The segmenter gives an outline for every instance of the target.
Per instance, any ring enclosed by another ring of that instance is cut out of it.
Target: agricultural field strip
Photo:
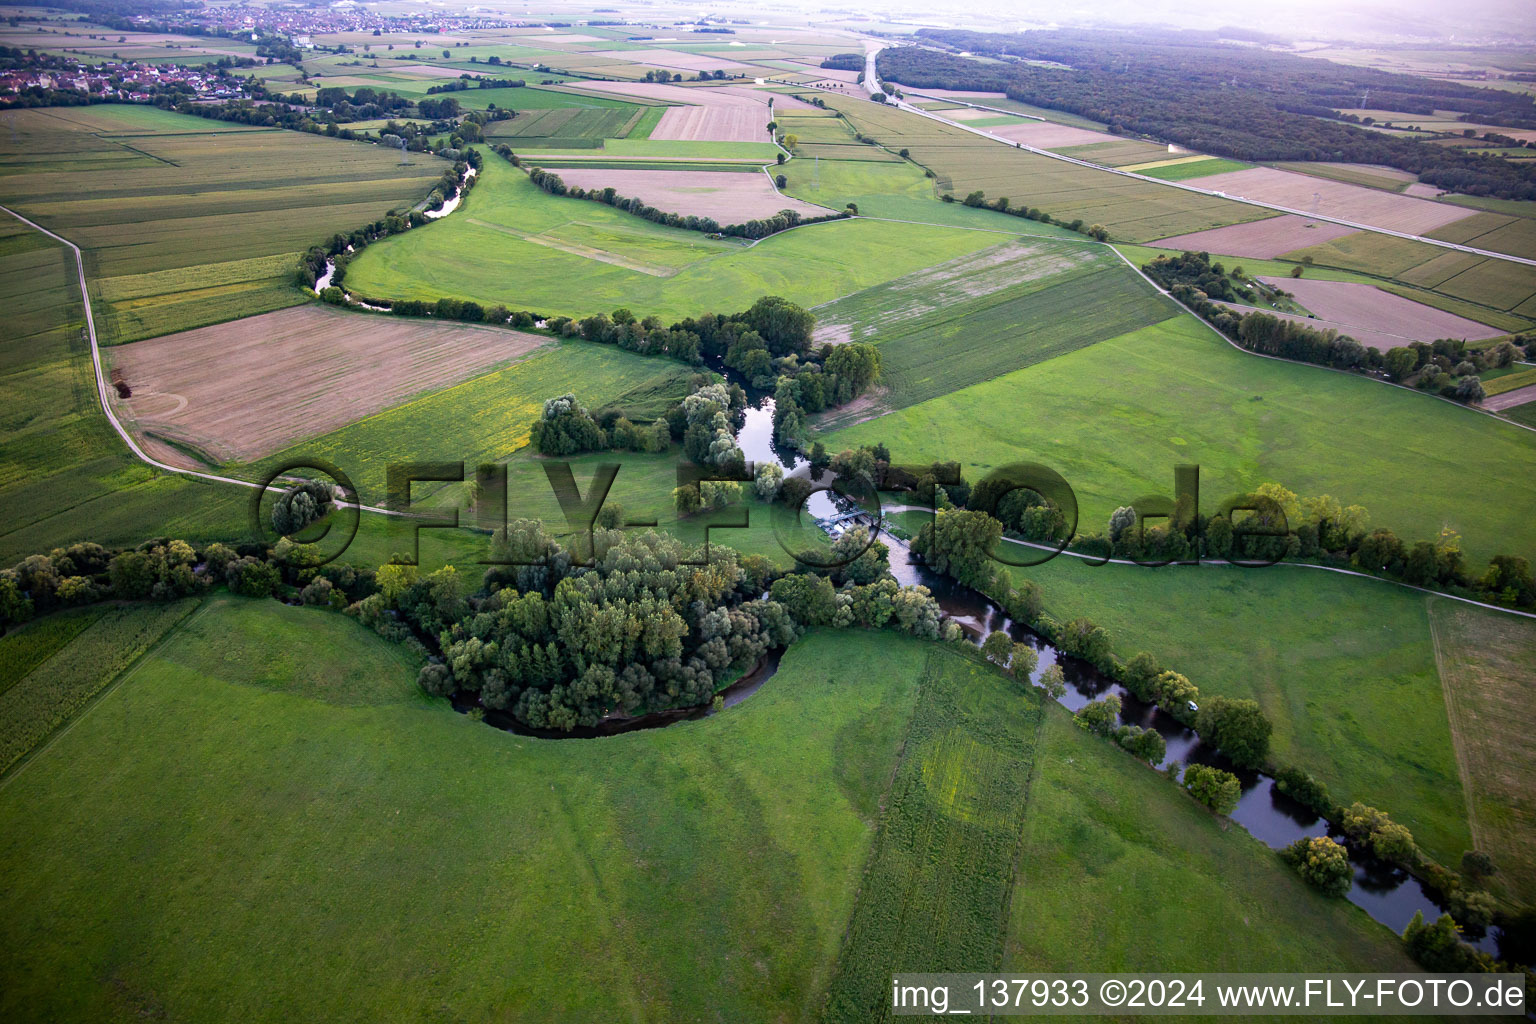
[[[100,407],[113,429],[137,459],[164,472],[257,490],[260,485],[251,481],[174,466],[150,457],[138,444],[111,409],[87,283],[83,255],[79,247],[69,240],[44,228],[8,207],[0,206],[1,210],[35,230],[67,246],[71,251],[75,260]],[[398,517],[401,513],[380,507],[357,504],[359,510]],[[280,492],[285,489],[273,483],[266,490]]]
[[[1419,592],[1431,597],[1454,601],[1491,611],[1502,612],[1519,617],[1536,620],[1536,613],[1526,612],[1422,587],[1356,570],[1311,563],[1282,560],[1274,565],[1291,568],[1318,570],[1370,580]],[[1075,558],[1098,564],[1141,566],[1135,561],[1060,549],[1056,546],[1005,536],[1001,542],[1037,550],[1057,552],[1059,556]],[[931,513],[932,509],[925,506],[900,504],[881,504],[882,515],[886,513],[916,512]],[[1201,567],[1222,568],[1234,568],[1231,562],[1203,556],[1196,565]]]
[[[1219,192],[1177,181],[1172,181],[1101,165],[1042,149],[957,121],[951,120],[901,101],[896,101],[897,108],[1011,147],[1083,167],[1252,206],[1334,223],[1364,231],[1371,231],[1494,259],[1536,267],[1536,260],[1471,247],[1352,221],[1246,198],[1225,195]]]

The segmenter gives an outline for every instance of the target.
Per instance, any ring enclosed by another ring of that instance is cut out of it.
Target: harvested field
[[[1356,232],[1349,227],[1287,214],[1262,220],[1167,238],[1150,244],[1163,248],[1255,258],[1272,258],[1293,250],[1316,244]]]
[[[970,107],[946,107],[939,104],[926,104],[923,108],[940,113],[945,117],[957,121],[966,122],[993,118],[999,116],[996,111]]]
[[[1432,199],[1443,194],[1439,187],[1419,182],[1415,182],[1406,186],[1403,190],[1404,195],[1419,198]]]
[[[784,209],[791,209],[805,218],[825,216],[828,209],[779,194],[766,174],[717,171],[655,170],[619,170],[588,167],[561,168],[559,175],[567,185],[591,189],[613,188],[622,196],[639,198],[648,204],[665,211],[711,218],[723,225],[742,223],[754,219],[770,217]]]
[[[367,316],[307,305],[111,349],[112,366],[131,385],[133,397],[115,404],[141,435],[147,432],[191,445],[222,461],[250,461],[307,437],[337,429],[422,392],[459,381],[522,356],[547,343],[543,337],[496,328]]]
[[[770,98],[787,106],[798,101],[757,90],[729,87],[690,88],[676,85],[641,83],[583,82],[580,89],[616,96],[633,96],[675,104],[667,109],[649,137],[653,140],[752,142],[769,142],[766,126],[770,119],[768,102]]]
[[[1486,398],[1482,403],[1482,407],[1490,411],[1502,411],[1530,403],[1536,402],[1536,385],[1530,385]]]
[[[1189,184],[1239,197],[1248,198],[1301,210],[1310,210],[1317,196],[1317,212],[1322,215],[1414,234],[1421,234],[1467,216],[1466,212],[1455,207],[1364,187],[1271,168],[1258,167],[1246,170],[1189,179]]]
[[[1112,139],[1102,134],[1079,128],[1042,122],[1003,126],[988,129],[992,134],[1033,147],[1043,149],[1053,149],[1101,143]]]
[[[1295,294],[1298,302],[1322,319],[1352,325],[1407,339],[1427,341],[1450,337],[1477,340],[1495,337],[1503,333],[1498,329],[1383,291],[1368,284],[1274,277],[1259,279]]]
[[[753,69],[732,59],[708,54],[696,54],[662,48],[615,51],[590,51],[587,56],[607,58],[617,63],[632,63],[683,71],[697,72],[723,70],[729,73],[736,73]]]

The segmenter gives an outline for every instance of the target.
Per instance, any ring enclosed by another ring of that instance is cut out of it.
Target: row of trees
[[[421,211],[412,210],[404,213],[393,212],[381,219],[347,233],[336,233],[325,245],[312,247],[300,257],[296,272],[299,284],[312,289],[324,272],[327,262],[334,261],[335,267],[330,283],[336,290],[333,294],[323,297],[337,305],[344,301],[340,287],[351,259],[372,242],[409,230],[429,222]],[[424,207],[438,210],[447,199],[472,186],[475,178],[467,173],[470,167],[479,168],[482,157],[471,149],[444,171],[424,201]],[[411,305],[400,303],[391,311],[404,315],[426,315],[433,311],[449,319],[460,319],[475,322],[492,318],[476,304],[468,311],[461,302],[457,307],[450,305],[440,311],[418,301]],[[513,315],[508,313],[496,322],[505,322]],[[532,314],[528,314],[527,327],[532,325]],[[458,300],[443,300],[453,304]]]
[[[1009,197],[1000,197],[987,201],[984,190],[975,190],[964,197],[962,204],[969,207],[989,209],[1017,217],[1055,225],[1083,234],[1100,242],[1107,241],[1110,237],[1107,228],[1097,223],[1089,225],[1080,217],[1070,221],[1060,220],[1043,210],[1023,204],[1015,205]],[[953,192],[944,192],[941,197],[943,201],[952,203],[956,201]],[[906,158],[908,150],[901,150],[901,155]]]
[[[753,219],[744,223],[721,226],[714,219],[660,210],[637,198],[620,196],[612,187],[587,189],[567,186],[556,173],[535,167],[529,171],[530,180],[549,194],[602,203],[665,226],[699,231],[707,234],[752,239],[760,239],[798,226],[846,218],[852,215],[852,210],[811,218],[802,218],[796,210],[785,209],[768,218]],[[499,146],[496,151],[510,160],[515,156],[507,146]]]

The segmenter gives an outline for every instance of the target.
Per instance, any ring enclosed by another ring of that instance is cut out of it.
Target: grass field
[[[372,146],[294,132],[249,128],[137,106],[102,106],[9,111],[4,118],[17,143],[0,160],[0,201],[82,246],[96,294],[98,328],[105,344],[134,340],[296,304],[304,298],[291,281],[297,253],[339,231],[348,231],[419,200],[446,165],[424,156],[403,167],[396,156]]]
[[[1536,402],[1530,402],[1501,411],[1501,415],[1515,422],[1531,427],[1536,427]]]
[[[1065,713],[1051,708],[1034,749],[1035,771],[1023,836],[1003,970],[1065,972],[1088,970],[1163,971],[1244,971],[1262,963],[1264,971],[1413,971],[1414,966],[1387,932],[1349,904],[1321,896],[1294,877],[1269,850],[1180,795],[1166,778],[1105,743],[1085,736]]]
[[[1536,529],[1523,512],[1536,450],[1536,437],[1498,420],[1396,388],[1317,368],[1263,359],[1234,349],[1192,317],[1180,317],[837,432],[825,440],[830,450],[883,441],[903,463],[957,458],[973,482],[994,467],[1017,461],[1043,461],[1065,476],[1076,490],[1086,528],[1100,530],[1114,508],[1145,494],[1170,493],[1174,465],[1199,463],[1208,505],[1271,480],[1307,496],[1325,493],[1368,508],[1376,525],[1388,526],[1404,539],[1430,539],[1447,526],[1461,533],[1469,561],[1479,565],[1496,553],[1536,555]],[[1465,501],[1467,479],[1478,480],[1478,500]]]
[[[1147,176],[1170,181],[1180,181],[1204,175],[1215,174],[1244,169],[1250,165],[1238,161],[1219,158],[1142,169],[1138,172]]]
[[[894,952],[975,967],[972,949],[996,959],[1013,889],[1009,964],[1022,959],[1018,944],[1094,908],[1118,938],[1100,957],[1089,943],[1049,943],[1053,955],[1100,968],[1172,969],[1254,903],[1276,903],[1264,930],[1241,928],[1220,949],[1232,969],[1279,970],[1325,960],[1339,969],[1403,969],[1394,938],[1350,905],[1316,898],[1267,850],[1208,815],[1171,786],[1051,709],[1033,752],[1039,699],[962,657],[886,633],[818,632],[788,651],[777,676],[745,703],[704,721],[595,741],[537,741],[494,731],[419,695],[410,657],[335,613],[215,596],[43,753],[0,786],[0,943],[13,952],[0,966],[0,1014],[95,1019],[140,1016],[361,1020],[453,1014],[504,1019],[822,1020],[823,995],[873,983],[879,949],[855,942],[899,893],[871,883],[906,860],[936,880],[931,891],[896,873],[892,881],[933,912],[910,916],[886,940]],[[1186,887],[1178,915],[1146,913],[1147,888],[1084,881],[1084,866],[1118,872],[1139,866],[1124,846],[1172,851]],[[1064,797],[1105,774],[1124,776],[1128,799],[1104,790],[1077,804]],[[921,845],[954,857],[955,872],[911,860]],[[1043,769],[1026,805],[1023,783],[1033,756]],[[1026,854],[1011,882],[1022,823]],[[1094,859],[1062,864],[1076,850]]]
[[[362,296],[435,299],[447,295],[554,314],[585,315],[623,305],[667,319],[744,307],[761,294],[780,294],[809,307],[919,268],[995,244],[995,236],[934,226],[893,224],[864,219],[815,225],[775,235],[749,248],[733,241],[712,241],[695,232],[663,227],[600,204],[547,195],[495,155],[488,158],[482,180],[456,214],[431,228],[394,237],[369,247],[348,269],[348,285]],[[865,258],[868,252],[882,253],[878,261]]]
[[[863,675],[839,681],[837,644],[811,642],[789,654],[773,684],[730,713],[699,723],[597,741],[535,742],[489,729],[420,697],[403,653],[332,613],[216,598],[210,607],[0,793],[0,862],[7,876],[0,942],[15,953],[0,970],[0,1013],[101,1017],[159,1007],[176,1016],[354,1020],[430,1015],[447,1005],[470,1017],[538,1020],[689,1019],[721,1012],[731,1019],[812,1020],[840,939],[917,679],[904,665],[910,649],[859,638]],[[283,664],[267,665],[274,642],[287,653]]]
[[[1421,845],[1443,863],[1455,864],[1470,844],[1467,795],[1463,791],[1434,652],[1425,595],[1379,582],[1284,566],[1248,570],[1183,565],[1157,569],[1117,565],[1091,566],[1079,558],[1059,557],[1041,566],[1008,570],[1040,584],[1047,612],[1063,620],[1083,614],[1110,631],[1114,651],[1126,660],[1143,649],[1191,679],[1205,694],[1257,700],[1274,726],[1272,753],[1280,763],[1300,766],[1327,783],[1335,799],[1382,807],[1409,827]]]
[[[1536,623],[1440,599],[1429,600],[1429,619],[1463,781],[1472,802],[1471,832],[1477,848],[1490,854],[1499,870],[1492,882],[1509,896],[1528,905],[1536,898],[1536,803],[1531,772],[1536,769],[1536,715],[1528,696],[1531,667],[1536,661]]]
[[[862,879],[827,1001],[827,1021],[881,1020],[890,1004],[890,974],[908,971],[987,971],[1000,969],[1001,939],[1005,935],[1019,836],[1029,808],[1029,778],[1042,707],[1039,698],[1004,680],[988,666],[935,649],[923,659],[918,696],[884,808],[880,831]]]
[[[144,652],[195,609],[197,602],[194,598],[166,604],[129,605],[105,610],[33,669],[0,694],[0,776],[35,749]],[[42,623],[32,629],[49,629]]]
[[[937,173],[939,186],[961,197],[979,188],[990,198],[1007,196],[1014,204],[1038,207],[1058,219],[1101,223],[1116,237],[1138,242],[1267,216],[1261,209],[1093,170],[1019,150],[907,112],[833,96],[827,102],[843,110],[855,127],[891,149],[909,148],[913,159]]]
[[[904,408],[1174,316],[1178,310],[1156,294],[1104,248],[1043,239],[1008,243],[865,290],[817,309],[819,340],[874,341],[882,358],[880,409]],[[862,405],[845,416],[867,418],[873,410]],[[1100,309],[1096,316],[1081,315],[1088,305]]]

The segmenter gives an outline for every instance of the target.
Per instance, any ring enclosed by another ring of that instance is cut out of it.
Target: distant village
[[[69,90],[84,94],[94,100],[145,102],[168,92],[184,93],[192,99],[215,101],[241,98],[249,95],[247,79],[229,76],[225,69],[132,61],[111,61],[96,63],[73,61],[73,67],[13,68],[0,71],[0,102],[25,95]]]

